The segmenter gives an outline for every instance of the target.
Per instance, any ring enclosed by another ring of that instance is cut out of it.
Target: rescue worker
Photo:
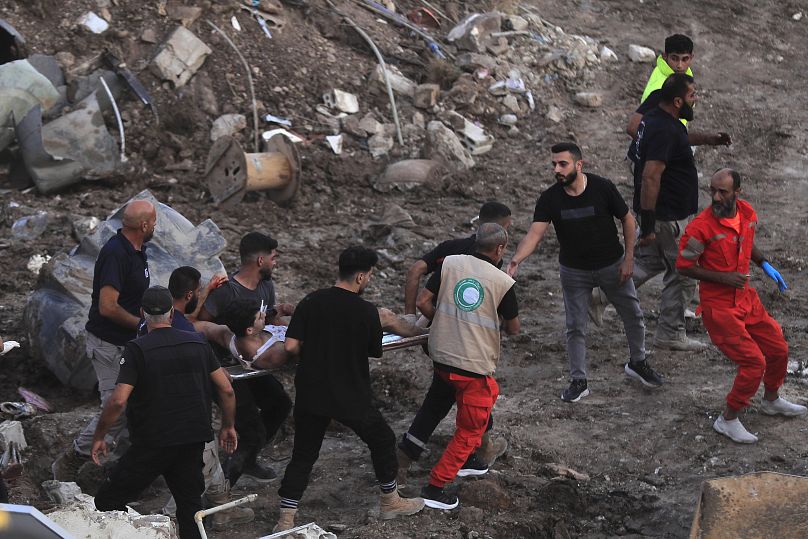
[[[759,411],[767,415],[800,416],[808,411],[805,406],[792,403],[778,395],[787,371],[788,347],[779,324],[770,316],[762,304],[756,290],[749,285],[750,261],[755,262],[777,285],[781,292],[787,288],[785,281],[757,247],[754,239],[758,218],[750,203],[737,198],[741,191],[741,178],[738,172],[727,168],[716,171],[711,180],[710,188],[712,205],[703,211],[687,226],[681,239],[676,267],[683,274],[699,281],[702,319],[713,343],[739,367],[732,389],[726,398],[726,407],[714,424],[714,430],[739,443],[755,443],[759,438],[746,430],[738,418],[739,411],[749,405],[762,380],[765,388]]]

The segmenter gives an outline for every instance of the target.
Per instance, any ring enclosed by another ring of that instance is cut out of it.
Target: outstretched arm
[[[383,331],[406,337],[416,336],[428,333],[428,329],[422,328],[403,319],[390,310],[385,308],[379,308],[378,311],[381,324]]]
[[[527,233],[518,245],[515,253],[507,267],[507,272],[512,278],[517,274],[520,263],[536,250],[543,238],[549,226],[550,222],[536,221],[531,224]]]

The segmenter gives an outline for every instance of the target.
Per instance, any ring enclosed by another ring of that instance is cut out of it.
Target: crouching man
[[[161,474],[164,478],[176,502],[179,536],[183,539],[201,537],[194,520],[194,514],[203,508],[201,498],[205,487],[203,476],[203,446],[214,437],[211,426],[212,386],[217,392],[222,411],[222,426],[219,436],[220,447],[231,454],[237,446],[237,435],[234,427],[235,397],[227,376],[216,360],[210,347],[200,334],[174,329],[171,324],[173,313],[172,296],[164,287],[151,287],[143,294],[141,308],[149,333],[127,343],[120,361],[120,370],[115,388],[105,405],[94,434],[91,456],[98,465],[108,452],[105,435],[126,407],[132,445],[122,457],[108,479],[103,483],[95,498],[96,508],[102,511],[126,510],[126,503],[133,500]]]

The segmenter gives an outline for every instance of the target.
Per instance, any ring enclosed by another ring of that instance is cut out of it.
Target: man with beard
[[[151,283],[146,253],[147,244],[153,237],[157,220],[157,213],[153,204],[145,200],[136,200],[126,205],[122,218],[122,228],[101,247],[94,269],[90,311],[86,328],[86,350],[97,376],[102,407],[113,392],[119,372],[119,365],[125,344],[136,336],[140,320],[141,298]],[[94,433],[99,419],[97,414],[72,443],[70,448],[57,458],[52,465],[53,478],[60,481],[75,481],[78,469],[90,459]],[[112,444],[128,437],[125,417],[121,415],[109,428],[107,435]]]
[[[635,157],[634,193],[633,206],[640,220],[640,237],[636,254],[635,288],[663,272],[663,288],[654,345],[660,348],[683,351],[699,351],[707,348],[706,344],[688,337],[685,331],[685,306],[694,293],[695,282],[677,272],[675,266],[678,249],[678,241],[684,228],[698,209],[698,175],[687,130],[679,119],[693,120],[693,106],[696,101],[696,89],[692,76],[676,73],[667,78],[660,91],[660,105],[643,116],[638,130]],[[725,143],[730,144],[729,135],[719,134]]]
[[[237,401],[236,428],[241,439],[236,453],[229,459],[225,470],[231,485],[235,485],[241,474],[245,473],[260,481],[271,481],[277,477],[272,469],[260,465],[256,460],[261,448],[274,437],[291,411],[292,403],[282,384],[272,375],[267,375],[233,383]],[[242,238],[239,245],[240,265],[239,270],[230,275],[226,283],[211,292],[199,313],[199,320],[226,324],[225,314],[236,299],[245,298],[258,300],[268,307],[267,324],[283,325],[282,316],[290,316],[295,308],[288,304],[277,304],[272,274],[278,255],[278,241],[260,232],[250,232]],[[266,436],[261,436],[262,426]]]
[[[566,336],[571,382],[560,398],[566,402],[576,402],[589,394],[586,367],[586,339],[589,299],[594,288],[600,287],[615,307],[623,322],[629,346],[630,360],[624,366],[624,373],[649,387],[662,386],[662,380],[646,361],[643,315],[632,279],[636,221],[612,181],[590,173],[583,173],[582,152],[574,143],[559,143],[551,148],[553,167],[557,183],[541,194],[536,205],[532,224],[507,267],[508,275],[515,276],[522,261],[536,250],[552,221],[560,244],[559,261],[566,316]],[[622,222],[625,251],[620,243],[614,218]]]
[[[758,438],[746,430],[738,418],[739,411],[748,406],[763,380],[765,391],[759,410],[766,415],[800,416],[808,412],[805,406],[793,404],[778,395],[785,378],[788,360],[788,347],[779,324],[770,316],[762,304],[756,290],[748,284],[750,261],[754,261],[777,285],[781,292],[787,288],[785,281],[755,244],[754,236],[758,221],[755,211],[748,202],[736,198],[740,191],[741,177],[735,170],[721,169],[712,176],[710,188],[713,205],[703,211],[687,226],[681,239],[676,267],[682,274],[698,280],[703,322],[713,343],[730,359],[738,365],[738,370],[723,413],[715,421],[713,429],[739,443],[755,443]]]
[[[369,448],[375,474],[381,490],[379,517],[384,520],[417,513],[424,507],[424,499],[404,499],[399,496],[396,482],[397,464],[395,435],[373,402],[368,357],[382,357],[383,322],[376,307],[361,297],[369,282],[379,258],[375,251],[355,245],[340,253],[338,278],[334,286],[309,293],[298,305],[286,333],[285,349],[290,356],[299,358],[295,382],[296,391],[294,447],[279,490],[280,502],[279,519],[273,533],[293,528],[295,515],[321,447],[327,428],[333,419],[353,430]],[[256,315],[254,328],[260,331],[261,313],[252,312]]]

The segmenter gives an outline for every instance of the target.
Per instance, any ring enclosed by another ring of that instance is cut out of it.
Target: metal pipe
[[[194,516],[199,532],[203,539],[208,539],[204,528],[203,520],[205,516],[240,505],[256,500],[258,496],[257,494],[250,494],[248,496],[214,507],[196,512]]]

